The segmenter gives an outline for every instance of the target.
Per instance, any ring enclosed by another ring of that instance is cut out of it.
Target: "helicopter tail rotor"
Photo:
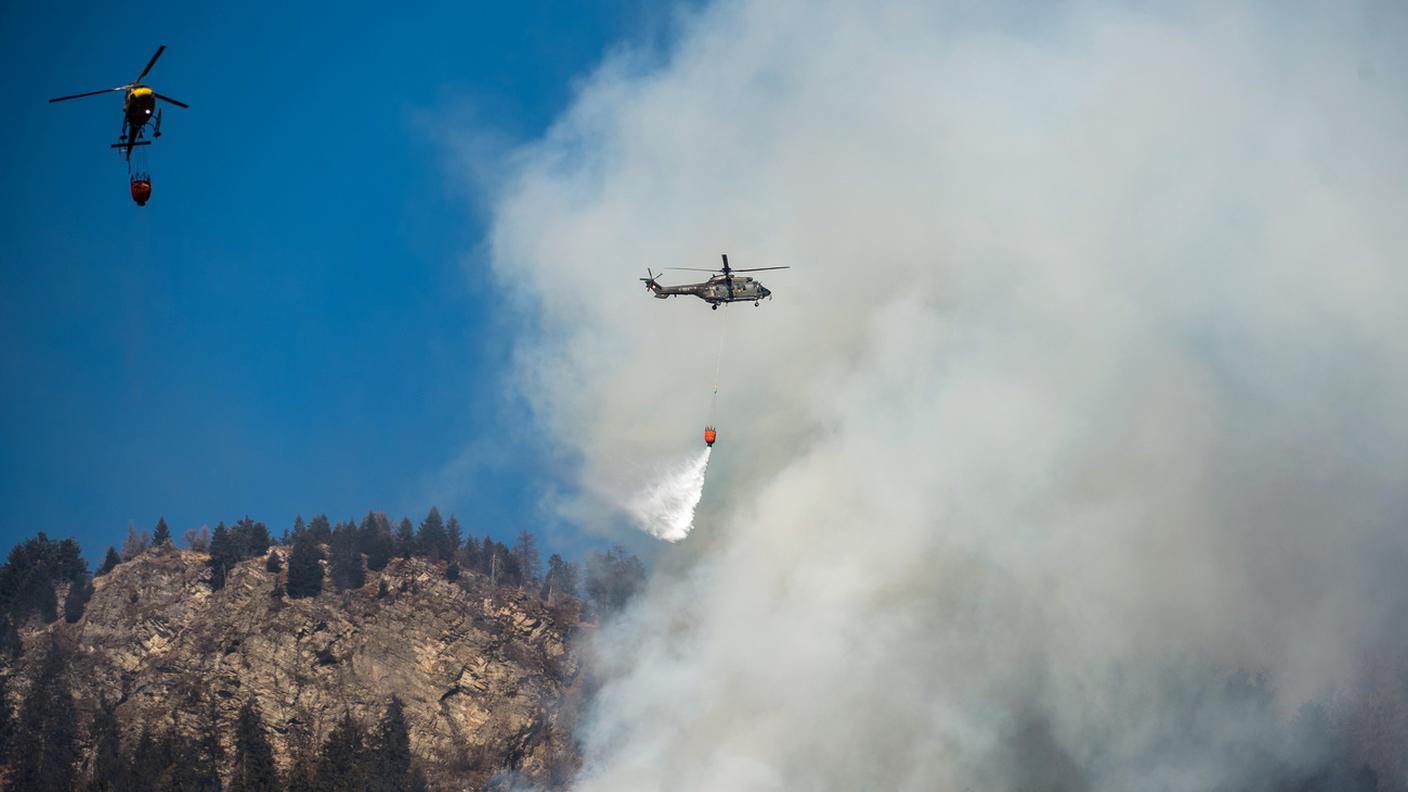
[[[666,292],[657,281],[653,272],[648,267],[647,272],[648,277],[639,279],[643,282],[647,290],[652,292],[654,296],[660,299],[665,299],[672,295]]]

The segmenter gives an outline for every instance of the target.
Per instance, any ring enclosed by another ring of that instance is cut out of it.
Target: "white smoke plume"
[[[702,496],[707,468],[712,449],[706,446],[703,450],[675,465],[662,470],[624,503],[624,507],[642,529],[653,536],[671,542],[678,542],[687,536],[692,526],[696,509]]]
[[[1408,267],[1408,79],[1405,12],[1401,4],[1010,4],[1006,2],[720,2],[686,16],[667,53],[623,50],[583,83],[577,100],[545,139],[523,150],[494,200],[494,266],[538,324],[520,357],[521,388],[579,477],[574,515],[609,514],[630,497],[621,469],[665,454],[704,411],[718,335],[725,327],[730,455],[716,460],[691,539],[668,552],[633,612],[600,637],[603,686],[585,736],[580,790],[1218,789],[1306,769],[1332,748],[1283,728],[1306,702],[1354,699],[1366,658],[1402,649],[1408,497]],[[650,300],[634,279],[651,266],[709,267],[726,251],[735,266],[793,266],[764,276],[775,302],[714,311],[688,299]],[[1250,705],[1223,681],[1236,668],[1264,677],[1271,703]]]

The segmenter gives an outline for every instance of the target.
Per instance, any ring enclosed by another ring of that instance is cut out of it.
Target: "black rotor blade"
[[[189,109],[189,105],[178,100],[153,92],[156,97],[168,103],[170,103],[180,107]]]
[[[778,266],[776,267],[748,268],[749,269],[733,269],[732,272],[750,272],[774,270],[790,269],[790,266]]]
[[[720,270],[713,269],[691,268],[669,267],[670,268],[663,268],[667,270],[684,271],[707,272],[714,273],[720,272]]]
[[[125,86],[121,87],[100,90],[55,98],[48,100],[51,103],[63,101],[78,98],[103,94],[118,91],[125,90]]]
[[[161,45],[141,73],[133,82],[138,83],[148,74],[165,49],[167,45]]]

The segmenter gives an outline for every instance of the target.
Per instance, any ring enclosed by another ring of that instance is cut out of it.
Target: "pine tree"
[[[391,535],[389,523],[384,514],[369,512],[365,518],[359,531],[361,550],[366,556],[367,568],[373,571],[379,571],[385,568],[389,562],[394,551],[394,541]]]
[[[367,775],[364,739],[361,730],[348,712],[344,710],[344,715],[329,736],[322,748],[313,787],[320,792],[340,792],[344,790],[359,790],[367,788]]]
[[[359,524],[354,524],[357,529],[357,541],[359,550],[365,554],[374,535],[377,522],[377,517],[375,511],[368,511]]]
[[[461,547],[463,539],[460,525],[454,514],[451,515],[446,525],[447,544],[450,553],[449,557],[454,558]]]
[[[609,612],[621,609],[645,582],[645,568],[638,558],[628,553],[618,544],[605,554],[595,550],[586,562],[585,583],[586,593],[600,611]]]
[[[10,748],[14,737],[15,723],[13,713],[10,706],[8,693],[9,675],[0,675],[0,762],[8,761]]]
[[[330,541],[332,532],[328,518],[323,514],[319,514],[312,519],[308,526],[308,531],[315,543],[320,544],[326,543]]]
[[[453,582],[458,580],[460,576],[460,568],[457,562],[451,561],[447,566],[444,574],[447,581]]]
[[[291,546],[293,535],[298,529],[302,522],[301,516],[296,516],[294,525],[292,531],[288,526],[283,529],[280,536],[273,543],[285,547]]]
[[[13,662],[19,659],[23,650],[22,638],[8,615],[0,615],[0,657]],[[3,760],[3,753],[0,753],[0,760]]]
[[[362,556],[358,550],[357,529],[353,523],[345,523],[338,526],[332,535],[330,564],[333,583],[340,590],[360,588],[365,582]]]
[[[162,733],[154,733],[148,725],[144,726],[140,737],[126,764],[126,778],[117,786],[117,790],[152,790],[163,792],[185,791],[193,788],[191,769],[193,749],[189,741],[175,727],[173,722]]]
[[[93,768],[87,788],[91,790],[115,790],[120,788],[123,783],[126,767],[120,744],[120,727],[112,706],[103,699],[90,727],[93,744]]]
[[[560,595],[577,597],[577,570],[576,565],[565,561],[557,554],[552,554],[549,559],[548,570],[544,583],[542,596],[550,602]]]
[[[481,568],[480,547],[471,534],[466,536],[460,555],[464,568],[471,571],[476,571]]]
[[[282,568],[282,564],[278,553],[275,549],[270,549],[265,564],[266,571],[277,574]]]
[[[210,584],[213,590],[218,590],[224,587],[227,570],[236,562],[237,558],[230,535],[223,522],[219,522],[210,542],[210,558],[208,562],[211,570]]]
[[[13,547],[6,563],[0,567],[0,610],[5,610],[17,626],[36,613],[45,624],[54,622],[59,615],[56,584],[68,582],[71,586],[87,578],[88,571],[77,543],[71,539],[53,542],[41,531],[33,538]]]
[[[300,534],[293,547],[288,562],[286,591],[290,598],[315,597],[321,592],[324,574],[321,563],[321,553],[310,530]]]
[[[206,781],[201,771],[201,751],[198,743],[176,727],[174,723],[168,729],[161,742],[163,758],[167,767],[160,786],[161,792],[187,792],[191,790],[208,788],[201,783]]]
[[[300,515],[296,515],[291,534],[284,542],[285,545],[290,545],[298,539],[307,529],[303,519]]]
[[[162,515],[155,527],[152,539],[153,546],[160,548],[171,543],[171,536],[169,528]]]
[[[314,781],[312,764],[306,756],[300,756],[291,761],[288,772],[285,777],[284,792],[318,792]]]
[[[517,587],[523,585],[523,577],[518,559],[503,543],[495,543],[495,556],[498,560],[497,568],[498,572],[497,577],[499,585]]]
[[[72,584],[64,603],[65,622],[72,624],[77,623],[82,617],[88,602],[94,591],[91,581],[85,578],[80,581]]]
[[[408,518],[403,517],[397,531],[395,552],[404,560],[410,559],[415,551],[415,539],[413,527]]]
[[[96,575],[101,576],[110,572],[123,561],[114,547],[110,546],[107,551],[102,564]]]
[[[236,724],[235,749],[231,781],[229,787],[230,792],[275,792],[278,788],[278,780],[271,749],[258,709],[251,698],[242,707]]]
[[[62,676],[68,655],[54,638],[20,710],[12,758],[11,782],[14,789],[33,790],[68,790],[74,785],[76,764],[79,757],[77,719],[74,702]]]
[[[479,571],[491,577],[491,583],[497,583],[497,569],[498,561],[495,543],[486,535],[483,540],[479,556],[480,564]]]
[[[223,759],[223,747],[220,740],[218,712],[215,701],[212,699],[207,703],[206,714],[201,720],[197,734],[196,753],[192,760],[194,784],[192,788],[198,792],[221,792],[221,783],[218,769]]]
[[[231,547],[235,561],[263,555],[267,552],[271,543],[267,527],[261,522],[257,522],[246,516],[234,525],[230,531]]]
[[[144,726],[136,743],[125,757],[123,765],[122,778],[119,784],[115,785],[118,790],[133,790],[146,789],[155,786],[153,782],[166,765],[160,762],[158,744],[149,727]]]
[[[511,553],[517,563],[521,584],[530,584],[538,580],[538,571],[540,564],[540,558],[535,536],[527,530],[522,530],[519,535]]]
[[[53,580],[65,580],[72,583],[87,577],[88,573],[87,563],[81,558],[81,550],[77,542],[72,537],[59,541],[53,551]]]
[[[419,552],[433,561],[447,560],[450,555],[448,551],[449,537],[437,508],[433,506],[420,526],[416,539],[416,544]]]
[[[57,581],[75,582],[87,575],[87,561],[83,561],[83,552],[79,547],[79,543],[71,538],[66,538],[57,544],[51,543],[52,551],[52,577]]]
[[[58,601],[53,584],[39,586],[35,592],[36,604],[36,609],[40,617],[45,624],[53,623],[58,617]]]
[[[310,730],[309,725],[304,723],[291,724],[289,730],[284,735],[288,764],[283,778],[284,784],[284,792],[316,792],[313,783],[313,779],[317,766],[317,755],[319,746]]]
[[[407,723],[405,719],[403,703],[394,694],[378,726],[372,751],[371,766],[367,788],[371,792],[399,792],[409,786],[412,758]]]

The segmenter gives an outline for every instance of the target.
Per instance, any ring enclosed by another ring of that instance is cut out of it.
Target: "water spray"
[[[691,529],[696,508],[701,498],[707,467],[712,451],[712,447],[707,447],[666,472],[663,476],[625,504],[626,510],[632,515],[643,530],[656,537],[671,542],[677,542],[685,538]]]

